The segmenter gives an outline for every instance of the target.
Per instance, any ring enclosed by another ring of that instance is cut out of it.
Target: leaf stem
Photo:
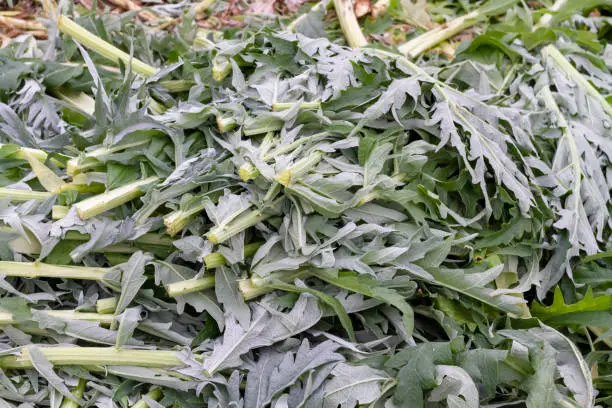
[[[334,0],[333,2],[340,25],[347,42],[352,47],[362,47],[367,46],[368,42],[361,30],[360,26],[354,11],[352,0]]]
[[[298,102],[274,102],[272,105],[272,110],[276,112],[277,111],[282,111],[290,109]],[[302,102],[299,107],[300,110],[305,109],[319,109],[321,106],[321,101],[319,100],[309,102]]]
[[[117,298],[115,297],[108,297],[110,298],[106,298],[97,300],[96,305],[96,311],[100,314],[113,314],[115,311],[117,303]]]
[[[146,394],[145,394],[148,399],[155,401],[159,401],[163,396],[162,389],[157,387],[152,389]],[[149,406],[145,400],[141,399],[135,403],[131,408],[149,408]]]
[[[79,378],[77,386],[73,389],[72,394],[75,398],[74,400],[64,397],[60,408],[77,408],[80,406],[79,403],[75,401],[76,400],[80,400],[83,396],[86,388],[86,380],[83,378]]]
[[[24,262],[0,261],[0,275],[4,275],[13,277],[34,278],[39,278],[43,277],[50,278],[78,279],[87,280],[101,281],[110,268],[58,265],[47,264],[38,262]]]
[[[117,64],[121,61],[127,66],[131,64],[133,71],[144,76],[151,76],[157,73],[158,69],[147,64],[135,58],[95,35],[91,33],[64,15],[60,15],[57,22],[57,27],[63,33],[68,35],[88,48],[93,50],[101,55]]]
[[[473,10],[472,12],[457,18],[443,25],[437,27],[399,46],[398,50],[403,54],[413,58],[430,49],[442,42],[454,36],[465,29],[477,23],[484,16],[477,10]]]
[[[154,176],[128,184],[100,195],[91,197],[75,204],[76,211],[80,218],[84,220],[90,218],[128,202],[144,194],[142,188],[159,180],[159,178]]]
[[[283,170],[277,175],[276,180],[282,185],[286,187],[293,181],[297,180],[301,178],[319,163],[323,157],[323,153],[319,151],[315,151],[297,162],[294,165],[287,169]]]
[[[586,92],[598,101],[604,111],[612,118],[612,106],[582,74],[575,68],[572,65],[555,46],[551,44],[543,48],[541,52],[547,65],[552,62],[555,66],[578,85],[584,88]]]
[[[24,190],[0,187],[0,199],[8,199],[12,201],[27,201],[32,200],[43,201],[48,199],[54,195],[53,193],[49,192],[41,192]]]
[[[91,365],[95,366],[106,365],[132,366],[157,368],[169,368],[183,366],[183,361],[177,352],[162,350],[141,350],[108,348],[104,347],[47,347],[39,349],[50,363],[56,366],[71,365],[84,366]],[[0,369],[26,369],[34,367],[27,346],[21,348],[19,355],[12,355],[0,357]]]
[[[223,224],[211,229],[207,236],[208,240],[215,244],[218,244],[223,242],[235,235],[249,228],[266,219],[270,214],[265,207],[262,209],[253,210],[237,217],[227,224]],[[274,207],[284,198],[282,197],[270,204],[270,207]]]

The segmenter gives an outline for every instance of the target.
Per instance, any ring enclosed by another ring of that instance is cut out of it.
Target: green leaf
[[[536,302],[532,303],[531,310],[532,315],[538,318],[547,324],[556,327],[571,325],[576,325],[583,327],[588,325],[606,328],[612,328],[612,295],[608,294],[599,296],[594,296],[592,289],[589,288],[582,299],[576,303],[570,304],[565,303],[561,289],[557,286],[554,292],[553,302],[549,307]]]
[[[351,319],[342,305],[337,299],[322,292],[314,289],[293,285],[277,280],[270,283],[266,283],[266,286],[271,288],[296,293],[307,293],[313,295],[322,302],[331,307],[338,317],[343,327],[347,333],[351,341],[356,342],[355,336]]]
[[[318,270],[313,273],[318,278],[334,285],[356,293],[360,293],[366,296],[374,298],[389,304],[397,308],[402,314],[407,336],[411,337],[414,326],[414,313],[411,306],[406,302],[405,297],[395,290],[391,288],[383,286],[381,282],[369,277],[348,272],[335,273],[332,271]]]

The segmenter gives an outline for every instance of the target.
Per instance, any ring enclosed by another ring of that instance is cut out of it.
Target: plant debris
[[[612,143],[611,4],[607,1],[579,2],[566,0],[529,6],[512,0],[450,2],[394,1],[250,2],[112,2],[122,13],[109,12],[108,3],[92,2],[91,7],[46,0],[46,17],[32,19],[30,14],[1,14],[0,23],[15,29],[0,49],[0,270],[0,405],[8,407],[318,407],[322,408],[379,407],[611,407],[612,315]]]

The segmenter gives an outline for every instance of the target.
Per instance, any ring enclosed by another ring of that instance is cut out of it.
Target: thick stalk
[[[75,204],[76,211],[80,218],[84,220],[90,218],[128,202],[144,194],[142,188],[159,180],[159,177],[149,177],[149,178],[128,184],[103,194],[91,197]]]
[[[40,22],[33,20],[26,20],[19,18],[9,17],[0,15],[0,23],[1,25],[10,27],[22,30],[35,31],[46,31],[46,29]]]
[[[226,78],[228,74],[232,71],[232,66],[230,61],[228,57],[218,55],[218,56],[214,57],[212,63],[212,76],[214,80],[219,82]]]
[[[80,320],[94,322],[98,322],[107,325],[112,324],[114,320],[114,316],[109,314],[92,313],[86,312],[81,312],[74,310],[47,310],[43,311],[50,316],[60,318],[72,320]]]
[[[534,31],[541,27],[548,27],[550,24],[552,20],[553,16],[551,13],[547,13],[543,15],[539,19],[538,23],[534,26]],[[553,12],[557,12],[567,1],[568,0],[557,0],[548,10],[548,11]]]
[[[100,314],[113,314],[115,311],[117,303],[117,298],[115,297],[108,297],[110,298],[106,298],[97,300],[96,305],[96,311]]]
[[[298,161],[294,165],[287,169],[283,170],[277,175],[276,180],[282,185],[286,187],[293,181],[298,180],[306,174],[320,162],[323,157],[323,152],[317,151],[310,154],[306,157]]]
[[[101,147],[86,153],[78,157],[73,158],[68,161],[66,170],[68,175],[74,176],[87,170],[103,165],[103,163],[100,159],[106,156],[125,150],[136,148],[150,143],[151,139],[145,138],[147,139],[138,140],[133,142],[120,144],[110,147]]]
[[[48,199],[54,195],[53,193],[49,192],[42,192],[23,190],[7,188],[0,187],[0,199],[7,199],[13,201],[27,201],[32,200],[43,201]]]
[[[16,149],[15,152],[8,156],[7,157],[13,158],[21,160],[26,160],[26,156],[34,157],[39,161],[44,163],[49,155],[42,150],[31,148],[24,147],[13,145],[8,145],[0,143],[0,149],[6,146],[14,147]]]
[[[572,65],[561,53],[555,46],[551,44],[543,48],[541,52],[547,65],[553,65],[578,85],[580,86],[601,105],[602,109],[612,118],[612,106],[582,74],[575,68]]]
[[[223,224],[211,229],[207,236],[210,241],[215,244],[218,244],[223,242],[235,235],[249,228],[266,219],[271,214],[264,209],[259,209],[257,210],[253,210],[237,217],[227,224]],[[271,203],[270,207],[273,207],[281,201],[282,197]]]
[[[329,132],[322,132],[310,136],[302,137],[286,145],[282,145],[272,152],[263,154],[263,160],[267,162],[280,155],[286,154],[311,141],[321,139],[329,135]],[[239,175],[244,182],[245,182],[258,176],[259,172],[253,164],[249,162],[245,162],[239,169]],[[260,150],[267,151],[271,148],[272,142],[271,138],[272,134],[271,132],[260,146]]]
[[[154,388],[151,390],[146,394],[145,394],[147,398],[153,401],[159,401],[163,396],[162,390],[159,388]],[[145,400],[141,399],[135,403],[131,408],[149,408],[149,406]]]
[[[86,30],[82,27],[64,15],[60,15],[57,22],[57,27],[63,33],[68,35],[86,47],[94,51],[117,64],[121,61],[127,66],[131,65],[133,71],[144,76],[151,76],[158,72],[158,69],[147,64],[135,58],[133,58],[128,54]]]
[[[207,276],[207,277],[196,279],[191,279],[170,284],[166,287],[169,296],[174,297],[213,288],[215,284],[215,276]],[[226,259],[220,252],[215,252],[204,257],[204,262],[207,269],[213,269],[228,264]],[[247,244],[244,249],[244,256],[247,257],[253,256],[263,243],[261,242]]]
[[[52,219],[54,220],[58,220],[64,218],[68,213],[70,208],[68,206],[58,205],[53,205],[52,208]]]
[[[52,92],[55,97],[60,100],[67,103],[71,107],[77,110],[85,113],[89,115],[89,116],[93,116],[95,112],[95,100],[84,92],[80,92],[62,88],[52,91]]]
[[[184,365],[179,353],[173,351],[157,350],[139,350],[98,347],[45,347],[39,349],[50,363],[56,366],[70,365],[87,366],[102,366],[109,365],[132,366],[156,368],[166,368],[179,367]],[[12,355],[0,357],[0,369],[24,369],[33,368],[33,364],[27,347],[22,347],[19,355]]]
[[[233,117],[225,116],[217,116],[217,118],[216,119],[219,131],[223,133],[229,131],[233,129],[237,126],[237,123]]]
[[[168,235],[173,236],[180,232],[190,221],[194,216],[204,210],[204,199],[199,204],[191,206],[187,209],[182,210],[180,209],[172,212],[164,217],[164,224],[166,227]]]
[[[242,279],[238,280],[238,287],[240,292],[245,300],[250,300],[274,290],[266,286],[268,283],[277,280],[285,282],[290,282],[309,273],[307,269],[295,271],[285,271],[275,272],[266,278],[253,277],[249,279]],[[174,283],[167,286],[169,296],[174,297],[209,289],[214,288],[215,282],[214,275],[209,277],[198,279],[192,279]]]
[[[354,12],[353,4],[351,0],[334,0],[333,2],[340,25],[347,42],[352,47],[365,47],[368,43],[360,28],[357,18]]]
[[[215,276],[208,276],[203,278],[197,279],[191,279],[177,282],[167,285],[166,289],[169,296],[175,297],[208,289],[215,287]]]
[[[197,85],[195,81],[187,80],[166,80],[161,82],[160,80],[159,85],[164,88],[170,92],[182,92],[190,90],[193,86]]]
[[[476,10],[457,18],[448,23],[443,26],[437,27],[417,37],[398,47],[398,49],[401,53],[413,58],[430,49],[450,38],[481,20],[483,16]]]
[[[205,256],[203,261],[207,269],[213,269],[227,264],[226,258],[219,252],[215,252]],[[246,244],[244,248],[244,257],[246,258],[254,255],[259,248],[264,242],[256,242],[254,243]]]
[[[86,388],[86,379],[80,378],[76,387],[73,389],[72,394],[76,400],[80,400],[83,396]],[[80,406],[76,401],[66,398],[64,398],[59,408],[77,408]]]
[[[297,102],[276,102],[272,104],[272,111],[282,111],[287,110],[293,107]],[[318,101],[306,102],[302,102],[299,107],[299,109],[319,109],[321,106],[321,101],[317,100]]]
[[[38,262],[22,262],[0,261],[0,274],[11,277],[34,278],[54,278],[75,279],[101,281],[110,268],[60,265],[45,264]]]

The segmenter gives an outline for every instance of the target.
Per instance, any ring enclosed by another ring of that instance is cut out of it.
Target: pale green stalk
[[[62,89],[57,89],[52,92],[55,97],[60,100],[67,103],[71,107],[87,114],[93,116],[95,112],[95,100],[87,94],[83,92],[74,91],[69,89],[61,88]]]
[[[281,146],[272,152],[263,155],[263,160],[267,162],[280,155],[286,154],[311,141],[327,136],[329,132],[322,132],[311,136],[303,137],[299,138],[293,142],[283,146]],[[247,181],[258,176],[260,171],[250,162],[246,162],[239,168],[239,176],[243,181]],[[264,139],[260,147],[263,152],[267,152],[271,146],[271,140],[269,141]]]
[[[237,123],[233,117],[225,116],[217,116],[216,120],[217,122],[218,128],[220,132],[227,132],[233,129],[237,126]]]
[[[362,47],[367,46],[368,42],[361,30],[356,16],[354,12],[353,3],[351,0],[333,0],[334,5],[339,22],[343,33],[349,46],[354,47]]]
[[[600,104],[603,110],[612,118],[612,106],[582,74],[575,68],[572,65],[555,46],[551,44],[543,48],[541,52],[547,65],[552,64],[562,72],[570,79],[583,89]]]
[[[86,380],[82,378],[79,378],[77,386],[73,389],[72,394],[77,401],[83,397],[86,387]],[[65,397],[64,398],[59,408],[77,408],[80,406],[77,402]]]
[[[272,111],[282,111],[287,110],[293,107],[297,103],[293,102],[276,102],[272,104]],[[319,100],[309,102],[302,102],[299,107],[300,110],[305,109],[319,109],[321,106],[321,101]]]
[[[323,152],[317,151],[310,154],[306,158],[301,159],[288,169],[283,170],[277,175],[276,180],[282,185],[286,187],[292,182],[301,178],[319,163],[323,157]]]
[[[103,163],[100,159],[106,156],[111,155],[120,151],[129,149],[133,149],[150,143],[150,139],[145,139],[143,140],[138,140],[134,142],[118,144],[111,147],[101,147],[81,155],[81,156],[70,159],[67,163],[67,174],[72,176],[90,169],[103,165]]]
[[[548,27],[550,24],[552,20],[553,16],[551,13],[547,13],[543,15],[539,19],[538,23],[534,26],[534,31],[542,27]],[[548,10],[552,12],[554,12],[559,11],[564,4],[567,3],[567,0],[557,0]]]
[[[212,76],[215,81],[222,81],[232,70],[232,66],[230,61],[228,57],[222,56],[217,55],[217,56],[213,58],[212,65]]]
[[[239,169],[238,174],[242,181],[246,182],[256,177],[260,174],[259,170],[250,162],[245,162]]]
[[[38,149],[31,148],[18,146],[14,145],[16,146],[16,151],[11,155],[7,157],[9,157],[21,160],[26,160],[26,156],[29,155],[32,157],[34,157],[41,162],[45,162],[48,156],[48,154],[42,150]],[[7,145],[0,143],[0,148],[1,148]]]
[[[465,15],[457,18],[442,26],[437,27],[399,46],[398,49],[401,53],[413,58],[430,49],[450,38],[481,20],[483,16],[477,9]]]
[[[163,220],[165,226],[167,231],[168,235],[173,236],[180,232],[192,219],[195,215],[201,212],[204,208],[204,200],[196,205],[191,206],[187,209],[180,209],[172,212],[165,216]]]
[[[205,256],[203,260],[206,267],[206,269],[213,269],[227,264],[226,258],[219,252],[215,252]],[[256,242],[254,243],[250,243],[245,245],[244,250],[244,257],[247,258],[254,255],[264,242]]]
[[[215,276],[208,276],[203,278],[197,279],[191,279],[177,282],[167,285],[166,288],[168,295],[172,297],[175,297],[208,289],[215,287]]]
[[[10,325],[15,324],[16,321],[11,313],[7,312],[0,312],[0,325]]]
[[[76,279],[101,281],[110,268],[61,265],[55,265],[36,262],[22,262],[0,261],[0,275],[12,277],[35,278],[55,278]]]
[[[60,15],[57,22],[57,27],[63,33],[68,35],[86,47],[94,51],[117,64],[121,61],[127,66],[131,65],[133,71],[144,76],[151,76],[157,73],[158,69],[147,64],[135,58],[133,58],[128,54],[86,30],[66,16]]]
[[[290,282],[297,278],[308,274],[308,270],[300,270],[296,271],[281,271],[272,273],[269,277],[265,278],[252,277],[249,279],[242,279],[238,280],[238,288],[240,292],[245,300],[250,300],[271,291],[271,289],[266,285],[275,280],[279,280],[285,282]],[[166,288],[169,296],[175,297],[204,290],[215,288],[215,276],[209,276],[201,279],[191,279],[170,284]]]
[[[196,85],[196,82],[191,80],[167,80],[159,82],[160,86],[164,88],[170,92],[182,92],[190,90],[194,86]]]
[[[507,0],[499,3],[494,1],[467,14],[454,19],[427,32],[417,37],[398,47],[398,50],[403,54],[413,58],[447,40],[462,31],[485,19],[489,16],[504,13],[518,1],[516,0]]]
[[[12,201],[27,201],[32,200],[43,201],[51,198],[54,194],[50,192],[41,192],[24,190],[0,187],[0,199],[8,199]]]
[[[96,305],[96,311],[100,314],[113,314],[116,308],[118,298],[114,297],[108,297],[110,298],[106,298],[97,300]]]
[[[42,347],[38,350],[55,366],[73,365],[84,366],[103,366],[107,365],[132,366],[156,368],[170,368],[184,366],[183,361],[179,353],[173,351],[159,350],[147,350],[117,349],[113,347]],[[19,355],[12,355],[0,357],[0,369],[23,369],[34,368],[27,346],[21,348]]]
[[[68,206],[58,205],[53,205],[52,208],[52,219],[54,220],[58,220],[63,218],[68,214],[69,208]]]
[[[159,180],[159,178],[154,176],[128,184],[100,195],[94,196],[75,204],[76,211],[80,218],[84,220],[90,218],[128,202],[144,194],[142,188]]]
[[[162,390],[159,388],[154,388],[151,390],[146,394],[145,394],[148,399],[155,401],[159,401],[163,396]],[[149,408],[149,406],[144,399],[140,399],[140,400],[135,403],[135,404],[130,407],[132,408]]]
[[[229,223],[220,225],[210,230],[207,236],[208,240],[215,244],[218,244],[223,242],[235,235],[249,228],[266,219],[271,214],[265,210],[267,209],[257,209],[242,214],[238,216]],[[272,207],[279,203],[282,197],[271,203]]]
[[[112,324],[114,320],[114,316],[112,315],[96,313],[86,312],[81,312],[74,310],[47,310],[43,311],[50,316],[60,318],[74,320],[80,320],[85,321],[98,322],[102,324]]]

